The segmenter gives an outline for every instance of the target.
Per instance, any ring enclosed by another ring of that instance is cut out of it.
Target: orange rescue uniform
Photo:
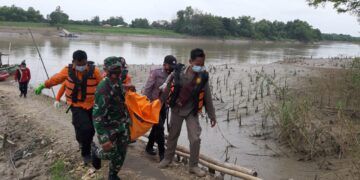
[[[56,97],[56,101],[59,101],[60,103],[61,98],[65,92],[66,86],[65,88],[65,83],[66,82],[62,83],[60,89],[59,89],[57,94]]]
[[[86,95],[84,101],[80,101],[80,100],[82,96],[81,90],[78,91],[78,101],[73,103],[72,98],[72,92],[75,86],[74,82],[69,76],[69,68],[68,66],[63,68],[60,72],[51,77],[49,80],[45,81],[45,87],[48,88],[60,84],[64,82],[65,88],[66,101],[68,105],[75,107],[79,107],[88,110],[92,108],[94,104],[95,95],[96,88],[99,83],[102,79],[103,78],[101,75],[100,70],[96,67],[94,67],[94,71],[92,76],[87,79]],[[88,66],[86,71],[82,72],[75,71],[74,67],[74,65],[72,69],[78,79],[81,81],[83,77],[83,75],[89,71],[89,66]]]

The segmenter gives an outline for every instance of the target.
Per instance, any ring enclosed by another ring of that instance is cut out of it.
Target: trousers
[[[200,148],[201,138],[200,140],[201,131],[201,127],[199,123],[199,119],[198,115],[193,115],[192,113],[186,117],[178,115],[176,112],[172,111],[170,121],[169,135],[167,141],[167,148],[165,152],[165,158],[171,160],[172,160],[175,154],[178,139],[180,135],[181,130],[183,121],[185,120],[188,134],[188,138],[190,145],[190,155],[189,164],[190,168],[198,166]]]
[[[93,124],[92,113],[92,109],[87,110],[79,107],[71,107],[72,115],[72,123],[74,127],[75,131],[76,139],[80,146],[81,154],[83,157],[90,156],[91,154],[91,143],[92,143],[95,132]]]
[[[164,125],[166,118],[167,107],[165,106],[163,106],[160,112],[159,121],[159,123],[153,126],[150,133],[149,138],[149,140],[147,144],[147,148],[153,148],[154,143],[156,142],[158,146],[158,149],[159,155],[164,155],[165,149],[165,142],[164,129]]]
[[[21,95],[24,95],[26,97],[28,89],[28,82],[19,82],[19,89],[21,93]]]

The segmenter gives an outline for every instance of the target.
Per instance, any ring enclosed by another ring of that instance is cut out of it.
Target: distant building
[[[115,27],[125,27],[125,25],[119,25],[121,24],[114,26]]]
[[[103,25],[101,26],[103,27],[113,27],[109,24],[105,24]]]

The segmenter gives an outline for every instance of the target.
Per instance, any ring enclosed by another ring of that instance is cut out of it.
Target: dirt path
[[[70,179],[80,179],[78,178],[89,179],[94,178],[103,180],[107,173],[107,162],[103,162],[104,166],[101,170],[94,174],[86,174],[91,171],[89,167],[83,167],[81,163],[78,145],[75,139],[73,127],[71,123],[71,114],[65,114],[66,108],[56,109],[52,106],[53,100],[45,96],[35,96],[30,91],[27,99],[19,98],[17,89],[12,82],[1,82],[0,87],[0,135],[8,134],[8,140],[14,141],[15,145],[7,143],[5,148],[1,149],[0,164],[0,173],[1,179],[50,179],[52,170],[50,169],[54,163],[59,160],[63,161],[69,173]],[[124,167],[120,173],[121,179],[196,179],[195,177],[187,173],[185,166],[175,163],[169,169],[161,170],[157,168],[158,162],[157,157],[149,157],[144,152],[144,143],[138,142],[130,145]],[[209,176],[203,179],[211,179]],[[3,140],[0,139],[1,145]]]

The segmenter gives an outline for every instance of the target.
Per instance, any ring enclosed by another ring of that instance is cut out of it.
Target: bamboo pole
[[[48,80],[49,78],[49,76],[46,68],[44,63],[40,52],[37,45],[33,35],[30,28],[28,28],[28,30],[32,38],[33,42],[34,45],[36,49],[40,59],[43,67],[45,71],[47,78]],[[54,91],[52,87],[51,88],[52,93],[54,97],[55,99],[56,97],[56,96]]]
[[[9,56],[8,54],[8,59],[7,64],[10,65],[9,62],[10,55],[11,51],[11,41],[9,44],[9,48],[8,52]]]
[[[219,166],[206,161],[200,158],[199,161],[200,165],[201,163],[202,165],[217,171],[230,175],[236,177],[242,178],[248,180],[261,180],[260,178],[252,176],[251,175],[240,172],[226,168],[222,167]],[[178,155],[188,158],[190,157],[190,155],[186,153],[179,151],[174,152]]]
[[[220,168],[214,169],[221,172],[222,172],[226,174],[229,172],[233,171],[248,175],[249,176],[255,177],[258,175],[256,171],[236,165],[228,163],[224,163],[214,159],[206,156],[202,154],[199,154],[199,162],[202,161],[205,163],[212,164],[221,168],[229,170],[225,172],[218,170]],[[188,149],[182,146],[178,145],[177,146],[176,151],[179,152],[184,153],[189,155],[190,153]],[[147,137],[148,135],[146,134],[138,139],[146,143],[148,139]],[[208,166],[203,164],[203,165],[208,167],[210,168],[212,168]]]
[[[248,174],[249,175],[253,176],[257,176],[257,172],[253,170],[246,168],[235,165],[228,163],[224,162],[224,163],[207,156],[201,154],[200,153],[199,158],[210,163],[212,163],[216,165],[221,167],[230,169],[231,170],[237,171]],[[177,145],[177,146],[176,150],[189,154],[190,154],[189,150],[183,146]]]

